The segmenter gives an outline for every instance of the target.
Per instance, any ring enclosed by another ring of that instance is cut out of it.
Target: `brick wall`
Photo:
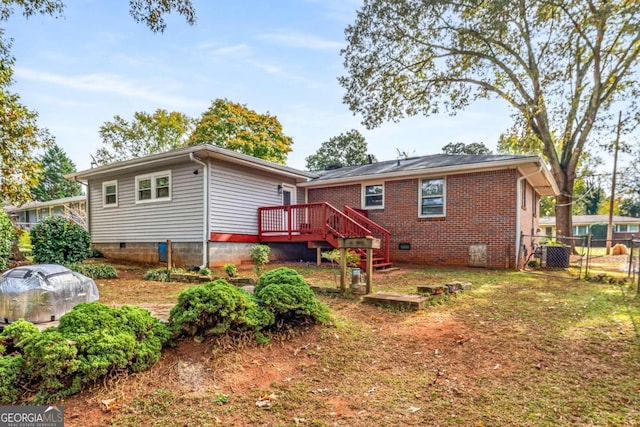
[[[487,268],[513,268],[515,264],[516,216],[516,181],[519,173],[515,169],[451,175],[446,177],[446,218],[418,218],[419,178],[384,182],[384,209],[369,211],[369,218],[391,231],[391,257],[394,262],[419,264],[464,266],[469,264],[469,247],[474,244],[487,245]],[[361,208],[361,186],[358,184],[308,190],[309,203],[326,201],[341,209],[343,205]],[[399,250],[399,243],[410,243],[411,250]]]

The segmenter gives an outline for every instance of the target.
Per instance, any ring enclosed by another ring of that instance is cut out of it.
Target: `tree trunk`
[[[556,202],[556,235],[563,237],[570,237],[572,233],[572,197],[566,194],[557,195]]]
[[[14,242],[12,242],[12,252],[11,259],[15,261],[24,261],[27,259],[26,258],[19,249],[17,244],[14,240]]]

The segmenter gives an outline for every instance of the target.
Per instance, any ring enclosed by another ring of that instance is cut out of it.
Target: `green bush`
[[[113,266],[106,264],[81,264],[77,263],[68,265],[68,268],[74,271],[94,279],[102,279],[117,278],[117,270]]]
[[[254,264],[254,271],[258,277],[262,274],[265,265],[269,262],[270,246],[258,244],[251,247],[250,250],[250,256]]]
[[[302,323],[313,322],[326,323],[328,319],[328,308],[318,300],[313,292],[302,276],[295,270],[286,267],[282,267],[264,273],[257,282],[254,292],[259,303],[273,313],[278,324],[297,322]]]
[[[99,303],[83,303],[75,306],[72,311],[61,317],[58,329],[66,338],[75,342],[80,362],[79,371],[82,375],[82,382],[90,382],[112,371],[129,369],[135,372],[146,369],[159,359],[163,345],[170,339],[170,332],[166,325],[150,315],[149,311],[133,306],[123,306],[114,309]]]
[[[359,267],[361,259],[357,252],[353,250],[349,249],[346,252],[346,260],[347,266],[352,267]],[[332,264],[335,263],[340,264],[340,252],[338,249],[334,249],[330,251],[325,251],[321,253],[322,258],[329,260]]]
[[[261,275],[256,284],[254,290],[254,294],[256,294],[264,287],[271,284],[285,284],[309,287],[304,279],[296,270],[286,267],[280,267],[273,270],[268,271]]]
[[[151,269],[147,271],[143,277],[144,280],[155,281],[166,282],[170,282],[170,276],[168,268],[159,268],[157,269]]]
[[[88,232],[76,223],[64,217],[58,216],[52,216],[46,218],[41,222],[35,225],[30,232],[33,249],[34,262],[39,263],[71,264],[81,262],[90,255],[91,240]]]
[[[211,270],[208,268],[206,267],[199,269],[198,273],[203,276],[210,276],[211,274]]]
[[[258,305],[254,297],[246,291],[237,288],[222,278],[217,280],[189,288],[181,292],[178,297],[178,304],[171,310],[169,321],[176,335],[201,336],[225,333],[229,331],[252,331],[258,333],[263,328],[273,323],[273,315]]]
[[[227,274],[230,278],[232,278],[237,277],[238,273],[236,265],[232,263],[228,263],[224,264],[223,269]]]
[[[30,323],[20,320],[6,327],[0,335],[1,348],[3,352],[0,362],[0,403],[15,403],[20,398],[21,388],[36,391],[33,401],[38,404],[49,402],[80,391],[84,385],[92,383],[110,373],[121,371],[140,371],[148,368],[160,358],[162,346],[170,340],[170,332],[167,326],[151,316],[149,312],[138,307],[124,306],[115,309],[98,303],[83,303],[74,307],[72,311],[62,316],[58,328],[48,328],[41,332]]]
[[[593,224],[589,227],[589,232],[591,233],[593,241],[594,240],[607,240],[608,223],[602,222],[601,223],[597,223]]]
[[[23,375],[24,367],[24,361],[21,355],[17,354],[18,355],[9,355],[0,357],[0,405],[8,405],[14,402],[18,401],[20,394],[23,392],[19,386],[22,383],[24,383]]]
[[[8,266],[11,253],[12,244],[16,237],[13,225],[7,213],[2,209],[0,209],[0,270],[5,270]]]

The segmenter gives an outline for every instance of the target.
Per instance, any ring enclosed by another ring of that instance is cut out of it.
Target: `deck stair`
[[[258,208],[258,241],[263,242],[307,242],[309,246],[317,247],[324,243],[334,248],[338,248],[338,239],[348,237],[372,237],[380,239],[381,243],[380,249],[374,251],[373,262],[373,269],[382,269],[391,267],[390,256],[390,232],[383,227],[371,220],[354,208],[344,207],[342,211],[325,202],[316,203],[262,207]],[[365,268],[366,260],[365,250],[356,250],[361,259],[360,263],[361,268]]]

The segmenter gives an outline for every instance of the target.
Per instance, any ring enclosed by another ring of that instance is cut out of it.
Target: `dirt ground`
[[[444,300],[416,313],[365,305],[354,299],[326,296],[319,297],[332,311],[333,324],[326,326],[308,326],[287,337],[275,337],[268,345],[258,345],[252,340],[181,340],[176,347],[165,350],[157,365],[143,373],[112,377],[64,401],[66,426],[355,426],[437,426],[640,425],[640,371],[637,320],[624,320],[625,308],[609,313],[614,288],[598,284],[482,270],[420,270],[403,270],[374,277],[375,290],[406,291],[417,284],[441,283],[452,279],[475,282],[471,292]],[[165,319],[179,291],[192,285],[141,281],[142,270],[119,265],[119,279],[98,281],[102,302],[115,305],[134,302]],[[330,270],[301,269],[308,281],[328,283],[333,279]]]

